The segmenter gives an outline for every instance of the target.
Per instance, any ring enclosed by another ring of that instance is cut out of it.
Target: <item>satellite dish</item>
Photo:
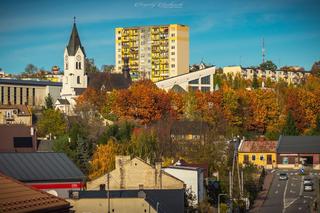
[[[46,192],[48,193],[57,197],[58,197],[58,193],[54,190],[50,190]]]

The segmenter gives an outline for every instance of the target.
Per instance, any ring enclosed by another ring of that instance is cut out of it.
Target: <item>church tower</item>
[[[86,56],[84,48],[81,43],[76,24],[74,17],[74,22],[69,42],[65,49],[64,54],[64,74],[62,82],[62,89],[60,95],[62,99],[67,99],[71,105],[75,105],[75,98],[83,92],[87,87],[87,76],[85,72],[85,66]]]

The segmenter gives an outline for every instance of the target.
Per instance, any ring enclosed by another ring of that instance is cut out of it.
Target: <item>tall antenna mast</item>
[[[262,63],[266,62],[265,61],[265,51],[264,42],[264,38],[262,38]]]

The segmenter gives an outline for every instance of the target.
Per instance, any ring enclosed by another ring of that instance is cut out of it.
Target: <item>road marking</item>
[[[278,190],[277,191],[276,189],[275,194],[278,194]]]
[[[300,210],[302,210],[302,207],[297,208]]]
[[[304,175],[302,178],[300,189],[299,196],[301,196],[302,195],[303,187]]]
[[[283,197],[283,203],[284,207],[283,205],[283,211],[282,212],[284,213],[286,208],[288,208],[286,206],[285,197],[287,189],[288,184],[288,180],[287,179],[284,192]]]

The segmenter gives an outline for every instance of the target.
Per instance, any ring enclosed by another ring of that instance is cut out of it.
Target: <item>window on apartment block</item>
[[[20,104],[23,104],[23,88],[21,86],[20,91]]]
[[[17,93],[16,89],[18,88],[14,87],[14,104],[17,104]]]
[[[173,33],[172,32],[171,37],[174,37],[175,35],[175,33]]]
[[[256,160],[256,156],[254,155],[252,155],[251,160],[254,161]]]
[[[32,105],[35,106],[35,88],[32,88]]]
[[[7,94],[8,92],[7,96],[7,100],[8,104],[12,104],[10,103],[11,101],[11,96],[10,91],[10,87],[7,87]]]
[[[29,88],[26,88],[26,105],[30,104],[29,103]]]
[[[260,161],[263,161],[264,159],[264,155],[260,155]]]
[[[197,79],[189,81],[189,84],[199,84],[199,79]]]
[[[171,52],[171,55],[175,55],[175,52]]]
[[[206,77],[202,77],[201,80],[201,84],[210,84],[210,76],[204,76]]]
[[[171,46],[171,49],[175,49],[175,46]]]
[[[175,64],[171,64],[171,68],[175,68]]]
[[[176,40],[171,40],[171,43],[174,43],[175,41]]]
[[[1,90],[1,104],[4,104],[4,88],[2,85]]]

